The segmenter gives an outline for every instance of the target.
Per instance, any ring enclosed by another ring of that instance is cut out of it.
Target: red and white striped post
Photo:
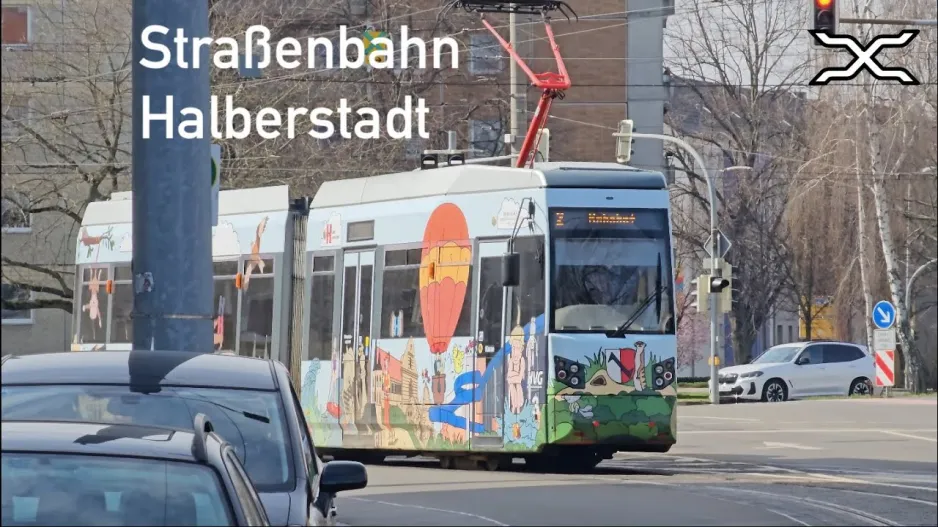
[[[884,393],[888,398],[888,388],[893,387],[895,383],[894,367],[895,363],[895,354],[894,350],[881,350],[875,352],[875,382],[876,386],[884,388]]]

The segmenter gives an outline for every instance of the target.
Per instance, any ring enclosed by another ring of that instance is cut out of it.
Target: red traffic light
[[[813,0],[814,4],[814,18],[813,29],[816,31],[831,34],[835,34],[837,29],[836,10],[836,0]]]

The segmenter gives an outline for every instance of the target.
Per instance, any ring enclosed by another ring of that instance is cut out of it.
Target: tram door
[[[374,405],[369,403],[371,396],[370,376],[371,338],[370,332],[373,296],[373,285],[375,256],[373,250],[359,252],[345,252],[344,260],[341,379],[342,385],[340,422],[343,430],[343,444],[348,447],[350,441],[356,441],[348,435],[361,437],[368,434],[369,428],[367,424],[372,421],[367,415],[369,407],[373,413]]]
[[[476,369],[484,374],[481,397],[474,398],[472,414],[471,445],[490,446],[502,443],[503,434],[500,423],[504,413],[506,392],[505,387],[505,356],[499,353],[505,345],[505,289],[502,285],[501,258],[507,251],[507,241],[479,242],[479,263],[475,266],[476,274],[474,278],[478,303],[475,315],[477,364]]]

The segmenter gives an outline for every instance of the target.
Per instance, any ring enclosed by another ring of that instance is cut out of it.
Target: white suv
[[[872,395],[872,381],[875,377],[874,360],[865,347],[850,343],[825,341],[788,343],[770,348],[749,364],[724,368],[719,371],[719,391],[721,397],[735,397],[739,399],[778,402],[801,397],[831,395]]]

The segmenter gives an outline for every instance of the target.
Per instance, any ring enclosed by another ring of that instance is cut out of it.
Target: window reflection
[[[331,360],[332,340],[335,300],[334,293],[335,275],[331,271],[326,274],[312,274],[311,279],[311,304],[309,326],[308,360]]]
[[[234,278],[215,278],[214,283],[214,307],[215,311],[214,328],[214,347],[216,351],[234,351],[236,343],[235,334],[236,334],[238,291],[235,286]]]
[[[238,354],[243,355],[268,358],[272,344],[274,288],[274,276],[255,275],[251,278],[249,287],[241,290],[241,304],[239,346]]]
[[[238,290],[235,283],[235,276],[238,271],[239,265],[238,261],[218,261],[213,263],[214,285],[213,307],[214,311],[214,347],[216,351],[235,351],[236,343],[236,333],[238,302]]]
[[[521,268],[519,285],[510,289],[511,299],[511,315],[512,325],[526,325],[544,313],[545,307],[544,263],[545,259],[544,238],[540,237],[527,236],[515,238],[513,251],[521,255]]]
[[[128,343],[133,342],[133,327],[131,315],[133,307],[134,298],[133,285],[131,282],[114,282],[111,298],[112,305],[110,331],[110,338],[109,342]]]
[[[397,338],[424,337],[424,328],[420,303],[420,276],[421,250],[417,249],[385,250],[385,268],[383,275],[380,337],[385,338]]]
[[[636,222],[598,224],[580,209],[569,209],[554,226],[552,304],[554,315],[550,321],[557,332],[612,331],[631,320],[624,332],[647,333],[672,333],[672,284],[670,238],[666,211],[642,209]],[[614,213],[633,212],[619,210]]]

